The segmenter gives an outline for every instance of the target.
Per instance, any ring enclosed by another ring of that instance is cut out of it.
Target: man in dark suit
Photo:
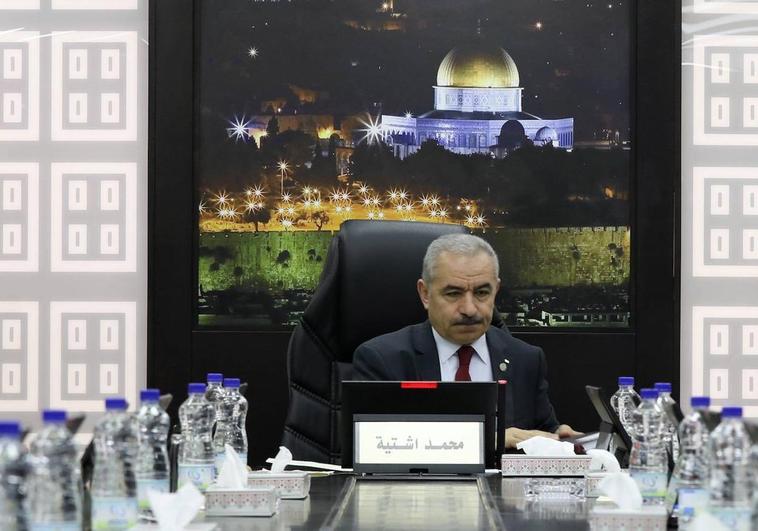
[[[498,258],[492,247],[482,239],[468,234],[450,234],[438,238],[430,244],[423,261],[422,277],[416,284],[421,301],[428,313],[428,321],[371,339],[356,348],[353,360],[353,378],[357,380],[412,380],[477,381],[507,380],[506,421],[510,427],[506,432],[506,446],[513,447],[520,441],[539,435],[555,438],[580,435],[569,426],[559,424],[549,400],[545,358],[542,350],[513,337],[507,330],[491,326],[495,297],[500,286]]]

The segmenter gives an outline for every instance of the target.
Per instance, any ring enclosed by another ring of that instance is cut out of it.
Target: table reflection
[[[375,528],[380,524],[382,528],[395,529],[475,529],[488,527],[488,519],[475,481],[365,481],[357,480],[337,525],[337,529]]]

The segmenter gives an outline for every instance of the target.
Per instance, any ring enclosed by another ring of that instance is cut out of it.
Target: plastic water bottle
[[[244,396],[240,393],[240,379],[235,378],[224,380],[224,386],[228,388],[228,392],[225,395],[225,400],[232,400],[235,404],[232,417],[232,428],[227,441],[238,453],[242,462],[247,464],[248,446],[248,442],[246,430],[246,420],[248,409],[248,402]]]
[[[641,389],[641,404],[631,412],[631,430],[632,448],[630,454],[630,474],[637,484],[640,490],[645,504],[655,505],[664,503],[667,490],[667,464],[662,435],[663,425],[662,412],[657,406],[658,391],[654,389]]]
[[[27,464],[24,451],[20,441],[21,428],[18,422],[0,422],[0,529],[11,531],[25,531],[28,527],[24,505],[24,484],[27,473]]]
[[[663,433],[664,439],[664,443],[668,452],[669,452],[674,463],[678,460],[679,452],[679,447],[678,428],[671,420],[666,412],[666,404],[676,404],[671,396],[672,388],[671,383],[665,382],[659,382],[654,384],[655,389],[659,390],[659,396],[657,402],[659,408],[663,414],[664,429]]]
[[[630,419],[630,412],[635,409],[641,398],[634,389],[635,377],[621,376],[618,380],[619,389],[612,396],[610,400],[611,406],[617,414],[623,426],[628,432],[631,424]]]
[[[170,428],[170,420],[168,414],[161,407],[159,403],[160,393],[158,389],[145,389],[140,392],[141,406],[136,416],[139,427],[139,450],[136,468],[137,487],[139,512],[140,516],[151,516],[151,511],[147,494],[149,490],[169,493],[170,469],[167,448],[168,433]]]
[[[214,438],[214,445],[216,472],[220,472],[225,456],[225,445],[230,445],[237,453],[243,463],[247,463],[248,444],[245,426],[248,404],[246,399],[239,393],[240,379],[236,378],[225,378],[223,381],[224,395],[217,409],[217,426]]]
[[[223,397],[224,393],[224,389],[222,386],[223,378],[223,374],[219,373],[207,373],[207,387],[205,393],[205,397],[213,406],[216,413],[216,423],[218,420],[218,408]]]
[[[699,396],[691,398],[692,412],[681,421],[679,428],[680,451],[679,458],[674,469],[669,490],[674,492],[678,498],[679,513],[683,514],[684,509],[691,508],[694,514],[706,508],[708,504],[707,482],[709,473],[709,464],[708,443],[710,434],[704,420],[703,413],[710,405],[710,397]]]
[[[205,399],[206,384],[200,383],[189,383],[188,388],[188,397],[179,408],[179,415],[182,434],[182,443],[179,450],[178,469],[178,489],[186,483],[191,482],[203,493],[215,478],[213,442],[211,431],[215,416],[214,406]]]
[[[749,531],[750,527],[752,489],[750,481],[749,461],[751,441],[742,420],[742,407],[723,407],[721,414],[721,422],[710,435],[709,442],[710,477],[708,482],[710,494],[710,512],[730,529],[740,531]]]
[[[139,448],[139,428],[135,417],[127,411],[127,401],[122,398],[107,398],[105,402],[105,415],[94,427],[94,465],[91,489],[92,503],[92,529],[126,529],[136,525],[138,516],[136,484],[136,459]]]
[[[71,434],[65,425],[66,411],[46,410],[42,414],[44,426],[30,445],[30,469],[27,481],[27,513],[32,530],[81,531],[81,469]]]

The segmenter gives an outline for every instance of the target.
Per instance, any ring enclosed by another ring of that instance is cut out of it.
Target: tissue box
[[[579,499],[583,500],[585,498],[586,482],[585,478],[575,477],[558,478],[532,477],[524,480],[524,495],[529,498],[533,498],[543,500],[564,500]]]
[[[309,493],[311,479],[309,473],[302,471],[286,471],[279,473],[272,473],[265,471],[248,472],[248,486],[255,488],[274,488],[277,492],[280,498],[287,499],[302,499],[307,497]]]
[[[602,479],[609,475],[609,472],[588,472],[585,474],[586,480],[586,491],[585,496],[587,497],[596,498],[603,495],[599,489],[599,485]]]
[[[257,488],[231,489],[212,486],[205,491],[205,511],[207,516],[273,516],[277,511],[279,499],[276,490],[272,488]]]
[[[664,505],[650,506],[644,506],[638,511],[632,512],[620,509],[614,506],[595,505],[589,516],[590,531],[665,531],[667,527],[668,513]]]
[[[584,476],[589,468],[591,461],[591,456],[567,456],[545,457],[532,456],[517,454],[503,454],[501,461],[502,476]]]

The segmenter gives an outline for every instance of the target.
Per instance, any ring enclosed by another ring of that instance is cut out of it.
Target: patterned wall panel
[[[135,163],[53,163],[51,173],[51,270],[75,272],[136,272],[136,243],[137,235],[136,200],[137,180]]]
[[[96,421],[106,396],[122,395],[134,405],[145,381],[147,277],[147,146],[148,0],[1,0],[0,5],[0,286],[0,418],[18,418],[35,427],[40,409],[50,407],[90,413],[85,431]]]
[[[110,302],[94,301],[60,302],[50,302],[50,402],[52,406],[77,411],[101,411],[104,398],[113,395],[126,396],[130,403],[136,403],[137,395],[136,367],[137,363],[136,340],[136,304],[132,302]]]
[[[37,163],[0,163],[0,272],[37,272],[39,267],[39,171]]]
[[[688,0],[683,6],[682,125],[682,227],[681,398],[685,404],[692,395],[708,394],[716,406],[743,405],[748,416],[758,417],[758,273],[758,149],[758,46],[758,26],[746,14],[758,14],[758,2],[742,1]]]
[[[0,52],[2,56],[0,66],[0,141],[38,140],[40,119],[40,32],[20,31],[0,32]]]
[[[705,14],[758,14],[758,2],[749,0],[734,0],[730,1],[716,0],[694,0],[694,12]],[[686,2],[684,2],[684,12],[687,12]]]

